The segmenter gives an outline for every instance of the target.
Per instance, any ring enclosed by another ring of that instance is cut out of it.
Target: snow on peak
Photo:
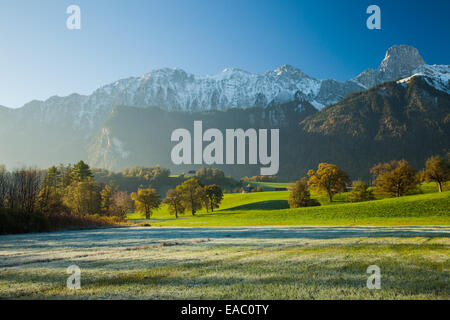
[[[410,76],[397,81],[397,83],[407,84],[413,78],[418,76],[422,76],[429,85],[432,86],[438,90],[445,92],[450,94],[450,65],[422,65],[413,71],[413,74]]]
[[[393,46],[388,50],[384,59],[376,70],[368,69],[357,77],[345,82],[330,80],[318,80],[308,76],[302,70],[287,64],[262,74],[253,73],[235,68],[227,68],[217,74],[200,76],[189,73],[179,68],[168,68],[154,69],[141,76],[122,79],[101,87],[88,96],[72,96],[25,104],[24,113],[32,109],[40,112],[43,119],[56,119],[60,110],[75,125],[88,129],[93,129],[109,115],[114,106],[121,105],[142,107],[157,106],[172,110],[221,110],[233,107],[246,108],[256,106],[266,107],[276,103],[282,103],[292,101],[308,101],[319,109],[328,104],[335,103],[350,93],[366,89],[380,83],[404,78],[414,75],[424,75],[429,83],[443,91],[449,92],[449,66],[426,65],[415,48],[407,46]]]
[[[277,75],[281,75],[285,74],[290,75],[301,77],[309,77],[304,73],[303,73],[301,69],[293,67],[294,66],[288,65],[284,65],[275,70],[275,73],[276,71]]]

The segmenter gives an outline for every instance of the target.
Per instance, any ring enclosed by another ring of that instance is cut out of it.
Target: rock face
[[[356,82],[350,80],[345,82],[341,82],[331,79],[321,81],[321,87],[319,93],[316,98],[316,101],[323,105],[332,104],[336,103],[349,94],[355,92],[364,90],[366,89]]]
[[[407,77],[415,73],[414,70],[426,64],[420,55],[417,49],[413,47],[405,45],[400,45],[389,48],[384,59],[376,70],[370,69],[363,72],[354,79],[357,83],[362,84],[366,89],[381,83]]]

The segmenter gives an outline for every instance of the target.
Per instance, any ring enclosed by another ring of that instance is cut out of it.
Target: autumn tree
[[[291,188],[288,200],[289,206],[292,208],[304,207],[309,206],[320,205],[317,200],[310,198],[310,192],[308,189],[308,179],[305,177],[296,182],[294,186]]]
[[[57,188],[45,186],[41,191],[38,196],[37,200],[40,212],[51,214],[60,213],[66,211],[66,208],[63,201],[63,196],[61,192]]]
[[[64,212],[66,208],[63,203],[63,190],[61,187],[61,172],[57,167],[53,166],[47,170],[45,176],[42,189],[39,193],[37,201],[38,202],[39,210],[44,213],[54,214]]]
[[[61,187],[64,188],[68,187],[71,184],[73,180],[73,176],[72,174],[73,168],[70,163],[66,166],[62,165],[59,166],[60,177]]]
[[[368,185],[362,181],[354,181],[352,191],[348,194],[347,201],[350,202],[357,202],[373,200],[375,198],[373,194],[373,191],[369,189]]]
[[[156,190],[157,189],[139,189],[137,193],[131,193],[131,197],[135,203],[136,209],[140,212],[145,214],[145,219],[150,219],[152,212],[160,207],[161,201],[160,196]]]
[[[308,181],[308,187],[313,191],[326,193],[327,196],[330,202],[332,202],[333,195],[340,192],[344,192],[349,182],[349,178],[347,174],[338,167],[337,165],[325,163],[320,163],[318,167],[317,171],[311,170],[308,171],[309,180]]]
[[[411,166],[409,164],[406,160],[401,160],[399,161],[395,160],[388,163],[380,164],[375,165],[370,171],[375,182],[377,191],[391,196],[400,197],[417,188],[417,184],[419,183],[419,179],[417,170]]]
[[[426,161],[426,165],[425,169],[423,173],[425,181],[428,182],[432,181],[436,183],[440,192],[444,191],[443,190],[442,186],[445,182],[450,180],[450,167],[448,162],[441,157],[437,156],[433,156]]]
[[[100,193],[101,201],[101,208],[103,213],[107,215],[109,211],[113,201],[113,197],[117,189],[110,185],[106,184],[103,189]]]
[[[183,196],[183,203],[186,209],[191,211],[192,215],[194,216],[197,210],[202,209],[202,201],[203,189],[199,182],[196,178],[192,178],[187,180],[180,185],[179,188]]]
[[[179,187],[179,186],[175,189],[169,189],[164,200],[163,199],[163,203],[167,204],[170,214],[174,214],[177,219],[179,215],[184,213],[186,209],[185,208],[184,203],[183,194]]]
[[[223,193],[221,188],[217,185],[213,184],[214,185],[209,185],[204,187],[204,189],[205,195],[208,200],[208,204],[212,212],[214,211],[214,208],[219,208],[220,204],[223,199]]]
[[[96,214],[100,213],[101,209],[101,202],[98,183],[96,183],[91,177],[85,181],[73,181],[71,185],[66,188],[64,199],[64,204],[71,209],[71,212],[78,215],[92,214]]]
[[[200,182],[201,188],[202,186],[201,190],[199,190],[198,196],[202,205],[206,210],[208,212],[209,212],[210,206],[210,200],[207,195],[206,192],[206,186],[203,186]]]

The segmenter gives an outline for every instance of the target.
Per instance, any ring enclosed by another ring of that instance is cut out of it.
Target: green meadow
[[[219,209],[213,212],[199,211],[193,217],[189,211],[177,219],[168,213],[167,207],[163,206],[153,214],[150,220],[146,221],[137,213],[130,214],[128,218],[132,222],[154,226],[204,227],[227,226],[310,225],[381,225],[389,226],[414,225],[450,225],[450,191],[438,193],[435,184],[422,184],[418,194],[395,198],[384,198],[378,195],[377,200],[365,202],[353,203],[346,202],[347,193],[336,194],[333,202],[329,203],[324,196],[313,194],[321,203],[321,207],[314,207],[290,209],[287,200],[290,191],[266,191],[262,192],[225,194],[224,199]],[[290,184],[272,183],[253,183],[253,185],[262,185],[265,190],[281,187],[288,187]]]

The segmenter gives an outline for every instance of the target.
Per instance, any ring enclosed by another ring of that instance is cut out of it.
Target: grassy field
[[[450,300],[450,190],[439,194],[433,184],[424,184],[421,194],[352,204],[345,202],[346,194],[338,194],[332,204],[316,194],[323,206],[317,207],[290,209],[287,202],[288,191],[272,191],[244,194],[226,194],[220,209],[211,214],[201,210],[195,217],[187,214],[175,220],[164,205],[149,221],[140,219],[138,214],[129,215],[131,220],[148,226],[32,234],[0,236],[0,298],[13,299],[443,299]],[[66,270],[71,264],[81,267],[81,290],[69,290],[66,286],[67,275]],[[377,265],[381,270],[381,290],[369,290],[366,286],[368,276],[366,270],[369,265]]]
[[[270,227],[265,229],[231,228],[205,229],[175,228],[131,228],[65,232],[49,234],[37,234],[0,237],[0,298],[27,299],[450,299],[449,228],[417,227],[395,227],[391,228],[369,227],[367,231],[360,228],[320,228],[303,227],[299,229]],[[75,264],[81,268],[81,290],[66,289],[67,267]],[[381,270],[381,290],[369,290],[366,286],[368,276],[366,270],[369,265],[377,265]]]
[[[425,184],[421,186],[423,193],[399,198],[390,198],[358,203],[349,203],[345,201],[347,193],[335,195],[333,203],[329,203],[323,196],[313,195],[321,201],[322,206],[305,208],[290,209],[287,201],[289,191],[273,191],[242,194],[238,193],[232,194],[226,194],[220,209],[213,213],[202,210],[194,216],[187,212],[178,219],[174,219],[168,212],[165,206],[155,212],[150,221],[141,220],[141,215],[133,214],[128,217],[139,223],[149,223],[153,226],[193,226],[197,227],[220,226],[254,226],[277,225],[446,225],[450,224],[450,190],[438,194],[435,184]]]

